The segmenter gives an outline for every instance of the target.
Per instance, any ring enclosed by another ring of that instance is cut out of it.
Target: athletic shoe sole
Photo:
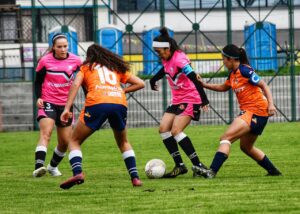
[[[68,189],[72,187],[77,184],[78,185],[82,184],[83,182],[84,184],[84,174],[82,173],[79,174],[70,178],[66,181],[60,185],[60,188],[64,189]]]

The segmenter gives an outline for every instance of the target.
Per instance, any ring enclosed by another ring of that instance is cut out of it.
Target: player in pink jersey
[[[40,136],[38,144],[35,151],[35,169],[33,172],[33,177],[40,177],[46,174],[47,170],[52,176],[60,176],[61,174],[57,167],[58,165],[65,155],[68,146],[67,142],[71,135],[72,127],[71,128],[72,119],[71,117],[67,124],[62,124],[60,120],[60,116],[64,109],[72,82],[74,78],[74,74],[78,69],[81,63],[80,57],[68,52],[68,44],[67,37],[63,34],[57,34],[53,36],[52,43],[53,45],[49,53],[42,57],[39,61],[36,70],[35,91],[37,99],[38,115],[37,119],[39,123],[40,131]],[[54,125],[57,127],[58,144],[54,151],[52,158],[46,169],[44,165],[47,151]]]
[[[159,132],[166,147],[175,162],[175,166],[172,171],[164,175],[165,178],[174,178],[179,175],[187,173],[188,170],[183,161],[179,152],[177,142],[191,161],[194,167],[202,168],[206,169],[206,167],[201,163],[192,143],[190,139],[183,131],[189,125],[192,119],[198,121],[200,117],[200,107],[205,111],[208,111],[209,102],[201,84],[197,80],[196,74],[190,64],[190,60],[188,58],[179,48],[175,40],[170,38],[166,28],[162,28],[160,31],[161,35],[154,38],[153,45],[154,50],[157,52],[162,61],[163,67],[158,73],[153,76],[150,82],[152,90],[158,90],[156,82],[165,76],[167,79],[172,92],[172,102],[166,110],[160,123]]]

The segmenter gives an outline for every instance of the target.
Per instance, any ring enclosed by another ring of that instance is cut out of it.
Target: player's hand
[[[44,104],[43,99],[39,98],[38,97],[36,104],[38,108],[44,108]]]
[[[65,124],[70,120],[68,119],[72,118],[72,112],[70,112],[66,110],[64,110],[60,117],[61,122],[64,124]]]
[[[203,81],[200,75],[200,74],[195,75],[197,76],[197,80],[199,81],[202,86],[203,86]]]
[[[202,106],[201,108],[204,112],[208,112],[209,110],[209,104]]]
[[[277,113],[276,106],[275,108],[274,104],[269,104],[268,108],[268,112],[269,116],[272,116],[276,114]]]

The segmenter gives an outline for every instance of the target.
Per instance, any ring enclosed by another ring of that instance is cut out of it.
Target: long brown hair
[[[123,59],[116,54],[96,44],[92,44],[87,50],[87,55],[86,59],[83,63],[83,65],[89,64],[90,70],[92,70],[92,67],[94,63],[100,64],[102,66],[106,66],[109,70],[113,71],[117,71],[123,73],[127,71],[129,71],[129,67],[130,67],[129,63],[124,61]]]

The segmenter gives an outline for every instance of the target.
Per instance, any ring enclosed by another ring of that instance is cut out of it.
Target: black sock
[[[61,152],[56,148],[55,149],[53,153],[52,160],[51,158],[50,165],[53,167],[57,167],[58,165],[64,157],[65,155],[65,153]]]
[[[221,167],[228,157],[225,153],[220,152],[216,152],[216,153],[214,157],[213,162],[211,164],[210,168],[216,173],[218,172]]]
[[[197,166],[201,165],[200,162],[199,158],[190,139],[188,136],[186,136],[182,139],[178,142],[178,143],[185,153],[189,158],[191,161],[193,165]]]
[[[275,174],[281,173],[279,171],[268,158],[266,155],[265,155],[263,159],[261,161],[257,161],[258,164],[266,170],[268,171],[268,173],[272,174],[276,173]]]
[[[167,149],[169,153],[172,157],[174,161],[176,166],[179,166],[183,165],[183,161],[181,157],[180,152],[179,152],[177,143],[174,138],[175,137],[171,136],[163,140],[164,144]]]
[[[35,156],[35,169],[37,169],[44,166],[44,163],[46,158],[47,148],[43,146],[38,146],[36,147]]]

